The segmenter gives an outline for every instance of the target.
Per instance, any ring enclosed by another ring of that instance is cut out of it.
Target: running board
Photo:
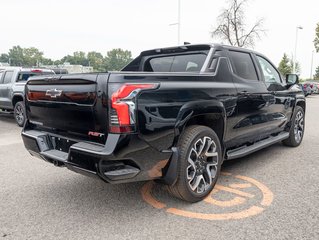
[[[243,157],[259,150],[286,139],[289,137],[289,132],[284,132],[282,133],[281,133],[276,136],[272,136],[268,138],[255,143],[253,145],[247,146],[243,146],[239,148],[227,151],[226,155],[226,159],[229,160]]]

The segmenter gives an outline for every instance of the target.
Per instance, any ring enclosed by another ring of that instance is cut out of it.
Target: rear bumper
[[[153,149],[140,140],[131,136],[122,136],[118,134],[109,134],[105,145],[88,142],[82,142],[45,132],[34,130],[23,130],[22,135],[24,145],[31,155],[44,160],[58,166],[64,166],[75,172],[92,177],[101,179],[110,183],[117,183],[139,181],[154,179],[162,177],[162,170],[166,165],[170,157],[171,153],[163,153]],[[154,156],[151,160],[148,156]],[[64,149],[60,148],[62,145]]]

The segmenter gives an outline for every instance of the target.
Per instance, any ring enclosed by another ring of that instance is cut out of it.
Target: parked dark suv
[[[239,158],[275,143],[282,141],[285,145],[295,147],[302,143],[306,105],[304,96],[296,75],[288,75],[283,79],[274,65],[262,54],[246,49],[214,44],[202,45],[188,45],[169,48],[160,48],[143,52],[120,72],[63,75],[47,78],[40,76],[31,78],[26,84],[26,111],[28,119],[23,130],[22,135],[26,149],[33,155],[56,165],[65,167],[76,172],[98,178],[109,183],[118,183],[159,179],[168,185],[172,195],[190,202],[196,202],[206,197],[214,187],[224,160]]]
[[[40,75],[47,75],[54,74],[53,70],[43,69],[36,69],[17,67],[0,67],[0,109],[8,111],[14,111],[14,114],[17,124],[22,127],[25,121],[25,110],[23,102],[24,100],[24,90],[25,84],[29,77]]]

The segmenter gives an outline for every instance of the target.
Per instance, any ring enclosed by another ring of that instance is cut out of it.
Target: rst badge
[[[62,90],[52,89],[46,91],[46,96],[50,96],[52,98],[56,98],[61,96],[62,94]]]

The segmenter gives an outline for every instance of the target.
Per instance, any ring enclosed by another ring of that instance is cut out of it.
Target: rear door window
[[[201,68],[202,68],[207,56],[207,55],[203,53],[202,53],[197,54],[179,55],[174,56],[170,56],[156,57],[152,58],[146,62],[144,67],[144,71],[157,72],[200,72]]]
[[[233,65],[233,69],[235,73],[235,74],[244,79],[249,80],[258,80],[257,74],[251,55],[248,53],[236,51],[229,51],[231,60],[232,60]]]
[[[6,84],[11,83],[13,74],[13,71],[6,71],[4,76],[3,83]]]

